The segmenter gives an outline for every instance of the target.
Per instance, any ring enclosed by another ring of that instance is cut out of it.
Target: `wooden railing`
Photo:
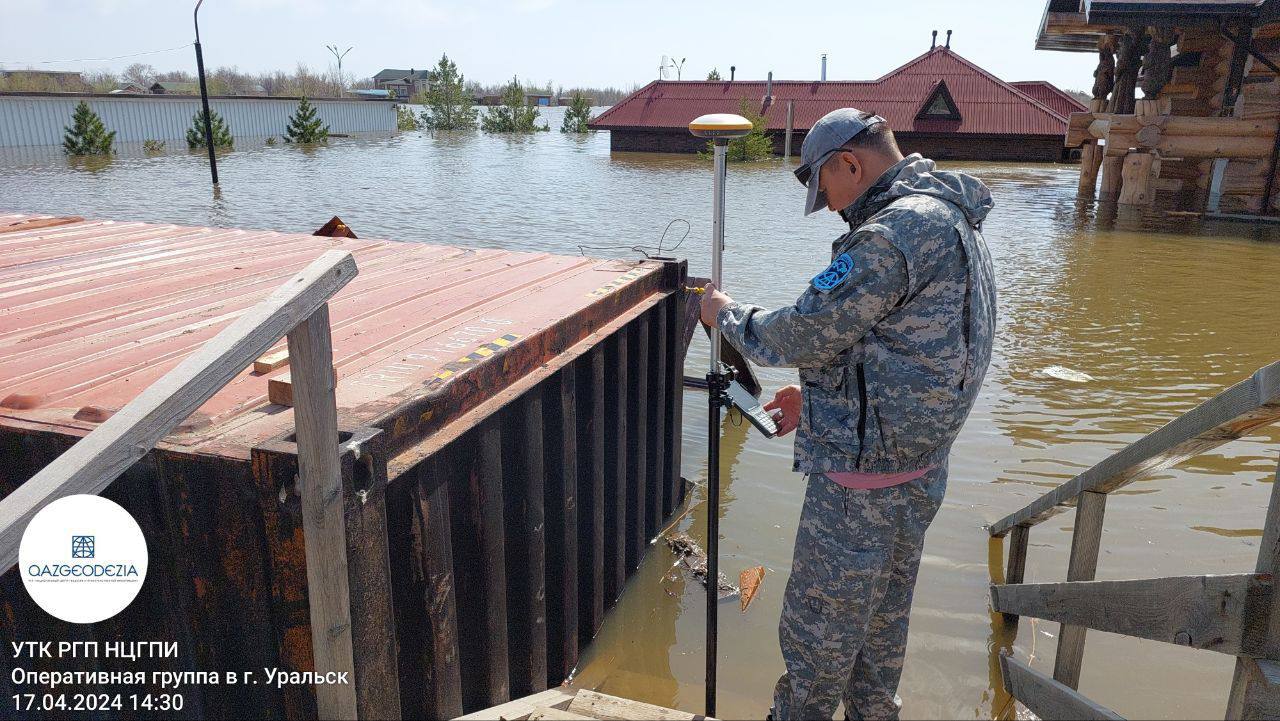
[[[22,533],[34,515],[51,502],[72,494],[98,494],[229,382],[287,334],[293,389],[314,664],[316,673],[345,672],[352,683],[315,685],[319,718],[355,719],[356,701],[343,503],[328,301],[359,272],[349,251],[329,251],[239,318],[0,502],[0,573],[15,565]]]
[[[990,527],[992,537],[1011,535],[1005,583],[991,585],[992,607],[1014,623],[1024,615],[1061,623],[1053,676],[1047,676],[1006,655],[1000,659],[1006,691],[1042,718],[1121,718],[1077,693],[1086,632],[1089,628],[1235,655],[1238,661],[1227,707],[1227,718],[1275,717],[1280,710],[1280,594],[1273,593],[1273,579],[1280,574],[1280,467],[1270,500],[1255,573],[1095,582],[1107,494],[1280,420],[1280,362],[1275,362],[1135,442]],[[1073,506],[1077,508],[1066,583],[1023,583],[1030,528]]]

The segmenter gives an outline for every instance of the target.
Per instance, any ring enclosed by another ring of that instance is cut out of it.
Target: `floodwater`
[[[929,533],[915,600],[908,656],[900,690],[906,718],[988,718],[1010,714],[994,653],[1005,648],[1051,673],[1057,626],[1024,619],[1016,635],[988,611],[988,585],[1004,560],[983,527],[1280,356],[1280,232],[1247,224],[1208,223],[1075,201],[1075,166],[955,163],[991,185],[997,204],[985,227],[1000,283],[1000,327],[993,363],[977,406],[954,450],[947,498]],[[559,109],[548,112],[554,131],[530,137],[431,137],[417,132],[337,141],[315,151],[246,141],[220,158],[221,192],[212,193],[203,156],[173,149],[151,157],[131,146],[102,166],[71,165],[54,149],[0,150],[0,208],[120,219],[310,231],[337,213],[361,235],[465,245],[635,257],[634,246],[654,254],[668,224],[662,251],[688,257],[693,274],[708,274],[711,166],[697,157],[610,153],[607,133],[578,138],[559,134]],[[1108,579],[1251,571],[1254,566],[1265,506],[1275,476],[1280,434],[1272,428],[1116,493],[1108,505],[1098,577]],[[753,606],[741,615],[734,600],[721,606],[719,712],[723,717],[764,717],[781,664],[775,630],[805,483],[790,470],[791,438],[770,440],[726,422],[723,444],[722,569],[732,577],[747,566],[764,565],[768,573]],[[703,702],[703,590],[671,568],[671,555],[658,544],[581,660],[575,684],[699,712]],[[731,167],[727,194],[726,288],[734,297],[772,307],[792,300],[827,262],[830,242],[843,228],[834,216],[802,218],[802,190],[781,160]],[[1128,717],[1222,717],[1234,659],[1217,654],[1092,632],[1087,645],[1081,691]],[[704,541],[705,395],[686,393],[683,473],[696,487],[690,511],[675,525]],[[1032,530],[1027,581],[1064,581],[1073,515],[1066,512]],[[687,374],[704,374],[707,346],[699,335],[687,361]],[[764,369],[766,393],[795,380],[794,370]],[[1053,365],[1088,374],[1087,382],[1064,381],[1042,372]]]

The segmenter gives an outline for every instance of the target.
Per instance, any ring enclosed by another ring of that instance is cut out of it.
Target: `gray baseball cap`
[[[827,203],[826,195],[819,188],[820,169],[827,160],[842,148],[844,144],[870,126],[886,121],[877,115],[852,108],[841,108],[828,113],[815,123],[806,135],[801,148],[801,164],[793,173],[808,190],[805,211],[805,216],[825,207]]]

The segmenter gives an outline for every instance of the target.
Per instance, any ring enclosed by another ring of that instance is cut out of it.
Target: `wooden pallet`
[[[638,719],[665,721],[717,721],[709,717],[599,693],[588,689],[574,690],[561,687],[551,689],[459,717],[458,721],[521,721],[556,720],[575,721],[587,719],[628,721]]]

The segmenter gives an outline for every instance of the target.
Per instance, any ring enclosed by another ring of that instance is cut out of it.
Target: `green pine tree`
[[[751,121],[753,128],[746,136],[729,140],[726,152],[726,161],[759,161],[774,157],[773,142],[766,134],[766,121],[763,116],[751,110],[747,100],[743,98],[740,103],[739,114]],[[714,143],[708,141],[707,152],[699,154],[709,158],[713,155]]]
[[[488,110],[481,122],[482,130],[488,133],[527,133],[550,130],[548,125],[537,126],[539,113],[536,107],[529,106],[526,102],[525,91],[516,76],[504,89],[502,104]]]
[[[418,130],[420,127],[420,122],[416,113],[410,108],[404,105],[397,104],[394,106],[397,117],[397,130]]]
[[[470,93],[465,89],[465,77],[458,72],[456,64],[443,54],[436,67],[428,72],[429,88],[421,102],[426,107],[420,115],[421,124],[427,129],[434,131],[458,131],[473,130],[477,123],[477,111]]]
[[[585,133],[590,131],[588,124],[590,120],[590,107],[586,98],[580,91],[576,90],[572,93],[572,99],[564,118],[561,129],[561,133]]]
[[[107,131],[101,118],[83,100],[78,103],[72,117],[72,127],[63,127],[65,131],[63,145],[64,153],[73,156],[103,154],[113,154],[113,143],[116,135],[116,131]]]
[[[721,81],[722,79],[720,73],[718,72],[718,68],[713,68],[708,74],[706,78],[707,81]]]
[[[215,148],[232,148],[234,140],[228,125],[222,116],[214,110],[210,110],[213,141]],[[205,137],[204,112],[202,110],[193,115],[192,122],[186,133],[186,139],[189,149],[202,148],[206,147]]]
[[[316,109],[306,97],[302,97],[295,113],[290,119],[284,134],[285,141],[289,143],[305,144],[327,142],[329,129],[318,116]]]

